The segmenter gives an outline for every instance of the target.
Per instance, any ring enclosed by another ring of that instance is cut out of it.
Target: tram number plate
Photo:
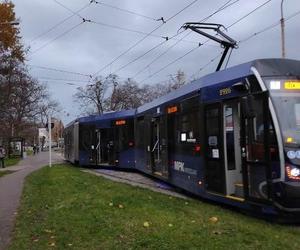
[[[293,89],[300,90],[300,80],[299,82],[297,81],[298,82],[294,81],[289,81],[285,82],[285,89],[291,89],[291,90]]]

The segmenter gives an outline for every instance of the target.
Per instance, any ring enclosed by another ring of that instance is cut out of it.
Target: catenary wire
[[[118,7],[113,5],[98,1],[92,0],[90,2],[91,3],[93,3],[97,4],[120,11],[130,14],[145,18],[146,19],[154,21],[155,21],[159,20],[156,18],[150,17],[143,14],[138,13],[133,11]]]
[[[26,64],[29,66],[35,68],[37,68],[45,70],[58,72],[71,74],[76,75],[78,75],[86,77],[91,77],[90,75],[77,72],[64,70],[60,69],[53,68],[49,67],[39,66],[30,64]]]
[[[192,33],[192,31],[190,31],[184,36],[180,39],[176,40],[178,41],[172,45],[163,52],[156,57],[148,64],[136,73],[132,78],[134,78],[144,71],[145,70],[160,58],[166,54],[173,48],[179,44],[182,40]],[[230,4],[230,2],[233,0],[229,0],[219,8],[211,14],[208,16],[202,19],[200,22],[204,22],[208,20],[211,17],[223,10],[239,1],[240,0],[237,0]],[[171,40],[172,38],[168,39]],[[202,43],[205,44],[206,42]]]
[[[35,54],[39,51],[52,43],[62,37],[66,35],[77,28],[85,22],[83,20],[82,22],[73,26],[72,27],[61,34],[57,36],[53,39],[43,45],[32,52],[30,55],[31,56]]]
[[[257,7],[253,10],[248,13],[241,18],[240,18],[236,21],[227,27],[226,29],[235,25],[241,21],[246,18],[251,14],[252,14],[256,11],[264,6],[272,0],[269,0],[265,2]],[[184,57],[180,57],[174,60],[170,63],[165,66],[160,70],[157,71],[146,78],[141,82],[143,82],[148,79],[152,78],[155,75],[171,65],[178,61],[177,59],[181,59]],[[202,45],[207,43],[209,40],[208,38]],[[196,50],[192,50],[192,52],[194,51]],[[215,58],[213,61],[216,60]],[[210,60],[210,62],[209,65],[211,62]],[[186,56],[185,54],[184,56]],[[193,75],[195,75],[194,73]],[[219,55],[218,56],[219,58]]]
[[[177,58],[157,71],[156,72],[152,74],[148,77],[141,81],[141,83],[157,74],[162,71],[166,68],[178,61],[185,57],[193,52],[201,46],[201,44],[199,44],[199,46],[193,48],[187,52],[183,55]]]
[[[67,79],[53,78],[49,77],[36,77],[39,79],[45,80],[60,81],[65,81],[76,82],[80,82],[84,83],[85,82],[90,82],[87,80],[83,80]]]
[[[279,25],[280,25],[280,23],[282,22],[278,21],[261,30],[257,32],[256,32],[248,37],[244,39],[239,41],[238,43],[242,43],[247,41],[256,36],[269,30],[274,28]],[[300,14],[300,10],[291,15],[286,18],[285,17],[285,21],[288,21],[293,18]]]
[[[59,22],[47,30],[43,32],[34,38],[28,43],[32,44],[35,41],[41,37],[42,37],[49,33],[64,23],[70,19],[77,14],[73,14],[69,16]],[[87,4],[75,12],[78,13],[79,13],[91,5],[89,4],[91,3]]]
[[[134,59],[129,62],[123,66],[122,66],[115,71],[114,74],[115,74],[126,67],[135,62],[149,53],[162,45],[168,41],[172,39],[176,40],[175,39],[175,37],[179,35],[185,31],[181,31],[172,36],[164,41],[153,47],[141,55]],[[187,35],[180,39],[176,39],[177,41],[177,43],[172,45],[172,47],[176,46],[178,43],[183,41],[183,40]],[[226,5],[233,0],[228,0],[223,6],[219,8],[219,10],[223,10]],[[201,21],[206,20],[212,16],[213,15],[217,13],[219,11],[215,11],[214,13],[207,17]],[[236,2],[238,1],[240,0],[236,0]]]
[[[183,11],[197,2],[199,0],[194,0],[189,4],[169,18],[155,28],[149,33],[143,37],[135,43],[122,53],[113,59],[112,61],[105,65],[95,73],[92,75],[94,76],[98,74],[105,69],[121,58],[123,56],[126,54],[142,42],[157,30],[162,27],[165,23],[176,17],[178,15]]]
[[[83,15],[82,17],[78,12],[74,11],[65,5],[60,2],[56,0],[53,0],[53,1],[65,9],[72,13],[74,14],[72,15],[75,15],[82,19],[83,19]],[[90,2],[89,5],[91,4]]]

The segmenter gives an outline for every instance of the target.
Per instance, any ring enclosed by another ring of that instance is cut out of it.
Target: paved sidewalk
[[[100,169],[94,170],[90,169],[86,170],[86,169],[81,171],[86,172],[109,179],[113,181],[125,183],[134,186],[136,186],[152,190],[152,191],[157,192],[163,193],[167,195],[181,198],[186,199],[187,199],[190,198],[183,194],[178,193],[173,187],[159,180],[154,180],[156,179],[149,178],[142,174],[134,172],[127,172],[119,170],[114,170]]]
[[[30,156],[25,159],[20,161],[17,165],[5,168],[0,170],[1,171],[7,170],[16,171],[16,172],[0,177],[0,250],[7,249],[9,244],[12,230],[13,230],[16,216],[19,205],[23,187],[24,178],[32,172],[48,164],[49,160],[49,152],[41,152],[34,156]],[[57,153],[53,152],[52,156],[53,158],[53,163],[58,163],[64,161],[61,155]]]

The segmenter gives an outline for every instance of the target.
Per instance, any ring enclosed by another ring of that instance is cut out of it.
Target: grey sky
[[[75,12],[88,4],[89,0],[34,0],[14,0],[17,15],[21,20],[21,35],[26,46],[30,46],[30,52],[28,56],[28,64],[48,67],[88,74],[93,74],[129,48],[145,35],[137,33],[110,28],[97,24],[85,22],[67,34],[51,42],[54,39],[82,21],[79,16],[74,16],[50,32],[33,41],[32,40],[72,14],[56,2],[61,3]],[[147,78],[172,61],[196,47],[198,43],[206,40],[196,34],[191,34],[148,68],[136,77],[135,81],[152,84],[166,80],[170,74],[174,74],[180,68],[190,77],[220,52],[221,48],[213,42],[197,49],[188,55],[151,78]],[[153,47],[164,41],[162,37],[175,35],[182,24],[191,21],[199,21],[213,12],[224,4],[228,0],[213,0],[209,1],[200,0],[175,17],[153,33],[161,37],[150,36],[129,52],[99,74],[106,75],[115,71]],[[70,116],[63,119],[66,123],[80,114],[78,107],[73,101],[73,95],[76,91],[76,87],[87,84],[88,77],[39,69],[32,66],[31,73],[42,82],[47,82],[54,98],[58,100],[64,109]],[[162,22],[127,13],[99,4],[92,3],[79,14],[83,17],[94,21],[148,33]],[[280,26],[276,27],[245,42],[240,44],[238,49],[233,51],[229,66],[255,59],[260,58],[281,56],[280,43]],[[105,0],[104,3],[135,12],[156,19],[163,17],[167,19],[189,4],[193,0]],[[239,41],[259,31],[280,20],[280,6],[281,0],[272,0],[263,7],[228,30],[230,36]],[[228,26],[266,1],[267,0],[241,0],[207,20]],[[299,26],[300,14],[286,23],[286,53],[288,58],[300,59],[300,51],[298,45],[300,38]],[[176,40],[170,40],[164,44],[130,65],[117,72],[121,79],[132,77],[158,55],[168,49]],[[300,10],[300,0],[285,0],[284,7],[284,15],[288,17]],[[215,71],[216,61],[195,76],[199,76]],[[66,79],[70,81],[58,81],[50,80],[46,78],[59,79]],[[187,31],[176,37],[178,39],[186,35]],[[35,51],[48,43],[50,44],[39,50]],[[69,85],[65,83],[73,83],[78,85]]]

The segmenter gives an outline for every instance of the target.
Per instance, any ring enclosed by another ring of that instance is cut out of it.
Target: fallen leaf
[[[54,247],[56,245],[55,242],[51,242],[50,244],[49,242],[49,246]]]
[[[50,238],[53,239],[56,237],[52,235]]]
[[[72,243],[68,243],[68,246],[72,246],[73,244]]]
[[[109,206],[113,206],[113,203],[111,202],[110,201]]]
[[[48,233],[52,233],[52,231],[48,229],[45,229],[44,232]]]
[[[173,227],[173,224],[169,223],[171,224],[168,224],[169,227]]]
[[[125,207],[121,204],[120,204],[117,206],[121,209],[123,209]]]
[[[193,220],[192,219],[191,223],[195,223],[197,221]]]
[[[209,221],[212,223],[217,223],[218,222],[218,218],[214,216],[210,218],[209,217]]]
[[[147,222],[144,222],[143,226],[145,227],[149,227],[150,226],[149,222],[145,221]]]
[[[185,201],[185,205],[188,205],[190,203],[186,202]]]

